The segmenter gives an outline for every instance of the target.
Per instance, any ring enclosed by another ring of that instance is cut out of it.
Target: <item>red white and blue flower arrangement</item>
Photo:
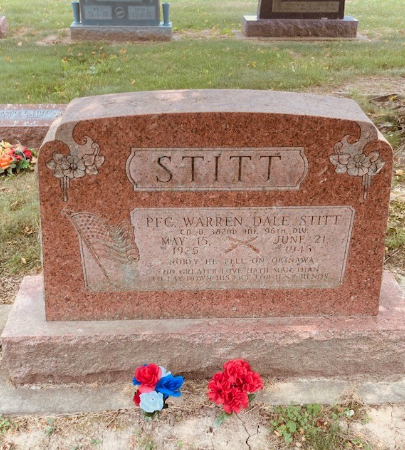
[[[214,425],[219,426],[225,420],[230,417],[233,413],[238,414],[243,409],[247,408],[250,402],[254,400],[258,391],[263,389],[263,382],[260,376],[257,372],[252,371],[250,366],[244,359],[236,359],[226,362],[223,367],[224,371],[215,373],[208,385],[208,390],[207,395],[210,400],[223,407],[223,411],[216,419]]]
[[[184,382],[183,376],[174,376],[163,367],[152,363],[138,367],[135,371],[135,375],[133,379],[133,384],[139,387],[138,388],[133,399],[136,406],[140,406],[145,417],[150,418],[159,413],[163,409],[169,408],[166,402],[169,396],[175,397],[179,397],[181,394],[180,390]]]

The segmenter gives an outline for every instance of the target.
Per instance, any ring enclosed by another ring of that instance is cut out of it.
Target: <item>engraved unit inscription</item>
[[[308,162],[302,147],[294,148],[241,148],[227,149],[221,148],[167,149],[149,149],[133,148],[127,163],[127,175],[136,190],[227,190],[298,190],[308,171]]]
[[[119,227],[106,224],[103,219],[87,213],[75,214],[73,223],[79,238],[86,287],[91,290],[130,290],[134,291],[165,290],[274,289],[287,288],[330,288],[338,286],[343,282],[355,210],[350,207],[330,207],[233,208],[150,208],[134,209],[131,215],[132,233],[123,225]]]

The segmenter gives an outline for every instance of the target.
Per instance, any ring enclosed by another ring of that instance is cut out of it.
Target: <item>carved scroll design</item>
[[[106,283],[111,286],[119,285],[120,281],[115,279],[121,272],[125,272],[125,267],[139,261],[140,257],[139,252],[131,226],[125,222],[117,225],[110,225],[100,216],[87,212],[75,212],[66,209],[61,212],[67,217],[72,224],[78,236],[81,251],[83,270],[87,286],[89,283],[89,278],[93,278],[94,285],[94,263],[102,274]]]
[[[54,152],[51,159],[45,165],[54,172],[53,175],[60,180],[60,184],[63,195],[63,201],[68,202],[68,190],[70,186],[70,181],[76,179],[81,178],[87,175],[94,175],[98,174],[98,170],[104,162],[105,158],[100,153],[100,147],[90,137],[85,136],[83,145],[76,144],[73,140],[69,141],[70,145],[64,144],[69,148],[70,154],[66,155],[60,153]]]
[[[385,164],[385,162],[378,151],[373,151],[367,154],[364,151],[368,144],[378,139],[377,132],[373,124],[362,123],[358,123],[361,132],[360,137],[356,142],[350,143],[351,135],[344,136],[343,139],[334,146],[334,154],[330,156],[330,161],[335,167],[335,172],[340,174],[347,173],[348,175],[362,178],[363,194],[363,198],[366,199],[371,183],[371,179],[381,171]]]

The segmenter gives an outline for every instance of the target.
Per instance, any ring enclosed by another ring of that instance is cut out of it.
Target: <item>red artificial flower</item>
[[[237,382],[237,380],[246,374],[251,371],[250,365],[242,359],[234,359],[236,360],[231,360],[224,364],[223,368],[224,368],[225,373],[228,377],[230,382],[233,383]]]
[[[134,398],[133,399],[134,402],[136,406],[139,406],[140,404],[140,394],[139,389],[135,394]]]
[[[156,385],[161,377],[162,372],[159,366],[152,363],[147,365],[138,367],[135,372],[135,378],[140,384],[138,392],[143,393],[150,392],[154,390]]]
[[[23,152],[25,156],[27,159],[31,159],[32,157],[32,152],[29,150],[25,148],[24,148]]]
[[[224,371],[216,373],[208,384],[208,388],[207,397],[216,403],[223,405],[223,411],[229,414],[238,413],[249,405],[249,394],[263,389],[263,382],[259,374],[252,371],[249,364],[242,359],[231,360],[224,364]]]
[[[250,372],[237,379],[237,384],[240,389],[245,392],[252,393],[263,389],[263,382],[260,376],[257,372],[250,371]]]
[[[225,392],[225,400],[223,406],[224,411],[229,414],[233,413],[231,412],[239,413],[241,409],[245,409],[248,406],[249,402],[248,396],[246,392],[244,392],[237,388],[232,388]]]
[[[218,404],[224,404],[226,392],[230,389],[230,385],[227,377],[224,372],[215,373],[212,379],[208,384],[208,392],[207,394],[208,398]]]

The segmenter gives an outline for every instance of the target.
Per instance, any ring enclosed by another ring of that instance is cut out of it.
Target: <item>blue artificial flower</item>
[[[180,390],[184,382],[183,377],[179,376],[175,377],[171,374],[164,377],[160,379],[155,389],[159,392],[168,396],[178,397],[181,395]]]
[[[152,392],[140,394],[140,405],[139,405],[145,412],[149,413],[153,413],[153,412],[162,410],[164,403],[163,398],[163,394],[155,391],[152,391]]]

